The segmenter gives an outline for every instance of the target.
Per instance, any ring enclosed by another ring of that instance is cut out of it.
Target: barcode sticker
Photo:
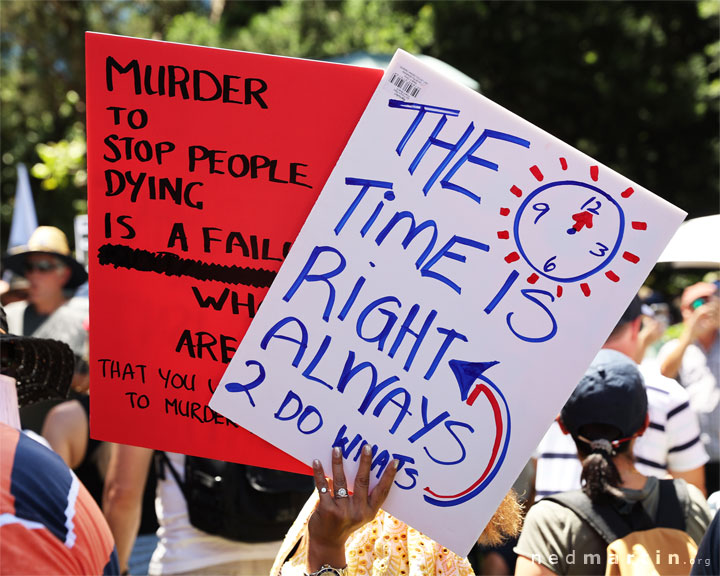
[[[400,90],[408,94],[413,97],[415,97],[420,93],[420,88],[411,82],[397,74],[398,73],[394,73],[389,81],[397,87]]]
[[[392,86],[392,90],[396,97],[402,100],[407,100],[413,98],[417,98],[420,94],[423,87],[427,85],[426,81],[403,67],[400,67],[399,71],[395,72],[390,76],[389,81]]]

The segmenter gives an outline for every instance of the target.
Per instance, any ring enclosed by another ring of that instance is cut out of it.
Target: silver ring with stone
[[[322,487],[320,490],[320,492],[324,494],[327,493],[328,489],[327,487]]]
[[[341,487],[335,493],[335,497],[338,498],[346,498],[348,497],[348,493],[346,489]]]

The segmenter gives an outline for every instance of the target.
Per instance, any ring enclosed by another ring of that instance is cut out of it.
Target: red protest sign
[[[88,33],[86,37],[91,375],[91,430],[93,438],[289,470],[307,470],[301,463],[207,408],[208,401],[381,77],[381,71],[303,60]]]

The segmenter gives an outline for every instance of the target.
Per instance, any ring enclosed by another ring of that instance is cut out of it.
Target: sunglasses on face
[[[693,311],[694,310],[700,307],[706,303],[710,301],[710,297],[705,297],[697,298],[691,303],[690,307]]]
[[[26,262],[24,265],[24,269],[26,273],[39,272],[44,273],[49,272],[58,268],[58,264],[50,261],[37,261],[35,262]]]

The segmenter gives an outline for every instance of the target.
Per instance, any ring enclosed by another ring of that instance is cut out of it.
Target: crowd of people
[[[330,472],[314,461],[314,491],[286,524],[285,536],[239,540],[222,532],[210,533],[194,525],[188,510],[188,461],[183,454],[157,453],[145,448],[100,442],[91,438],[88,357],[88,298],[74,294],[88,280],[85,268],[73,258],[65,235],[57,228],[41,225],[24,244],[3,257],[2,318],[3,347],[22,350],[49,340],[65,342],[74,369],[56,372],[34,395],[27,392],[32,383],[4,350],[0,389],[1,477],[0,574],[94,573],[120,574],[359,575],[571,574],[622,573],[626,566],[647,564],[673,573],[720,574],[720,531],[716,512],[720,498],[720,284],[717,274],[687,287],[677,298],[678,325],[668,327],[669,303],[642,294],[634,298],[537,448],[524,473],[492,517],[470,559],[460,557],[381,509],[392,488],[397,462],[390,463],[374,490],[369,489],[371,454],[368,446],[361,454],[358,472],[351,484],[345,476],[341,451],[334,448]],[[52,370],[56,360],[43,363]],[[70,390],[67,398],[57,391]]]

